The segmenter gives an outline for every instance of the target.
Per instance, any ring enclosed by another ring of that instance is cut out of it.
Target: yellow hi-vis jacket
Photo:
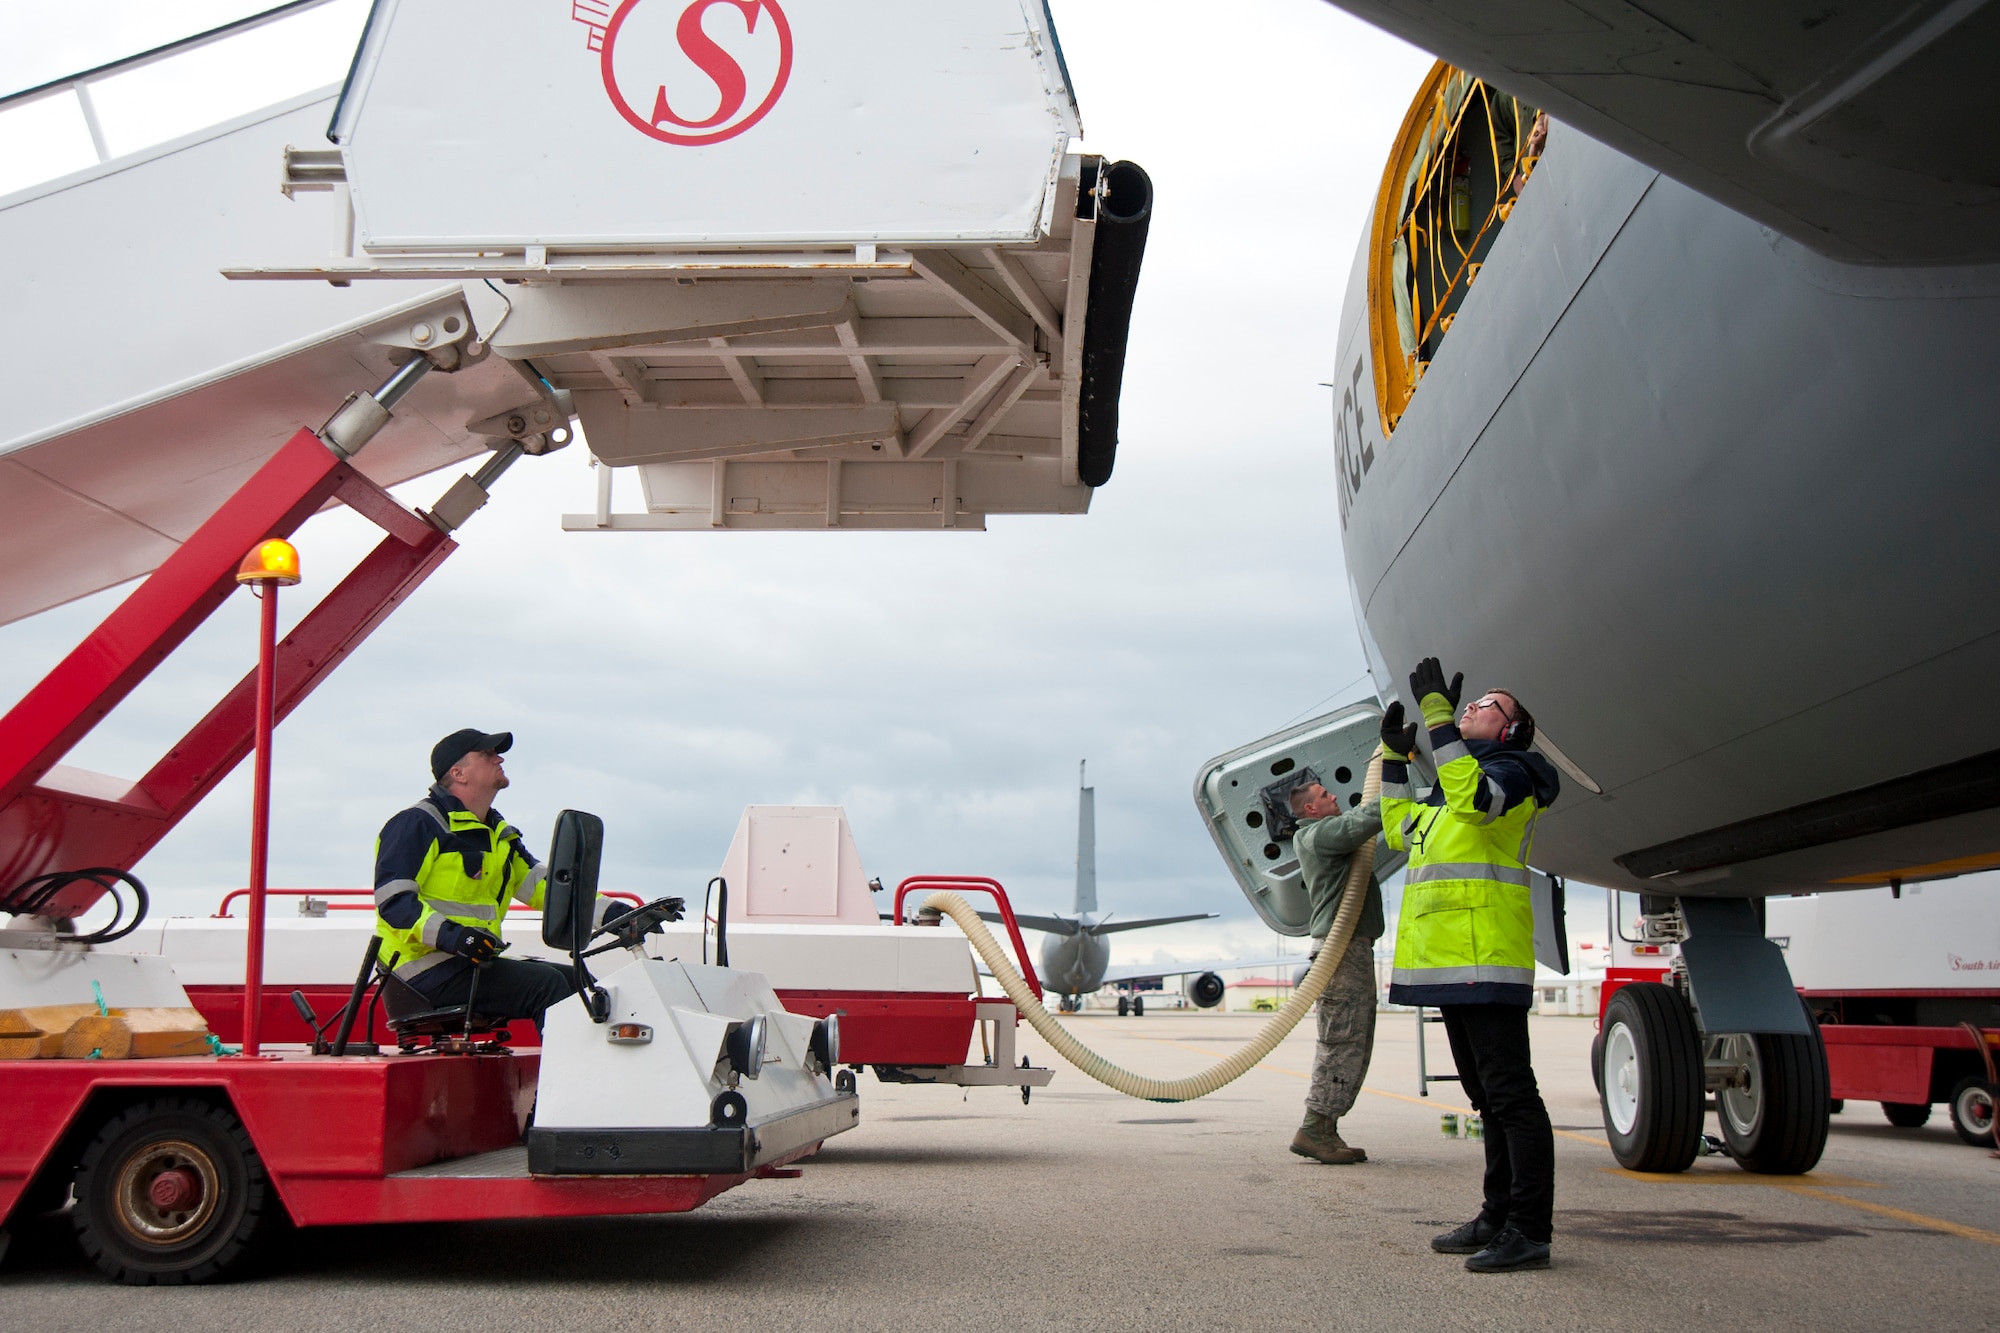
[[[494,810],[482,821],[440,786],[434,786],[425,798],[391,818],[378,837],[374,896],[383,963],[395,956],[394,973],[406,982],[458,956],[438,949],[438,929],[447,921],[482,928],[498,936],[511,903],[540,911],[545,899],[546,866],[521,846],[520,833]]]
[[[1389,998],[1392,1003],[1426,1006],[1479,1003],[1530,1005],[1534,999],[1534,925],[1528,865],[1535,822],[1560,791],[1556,771],[1539,755],[1508,744],[1462,740],[1445,697],[1433,693],[1423,700],[1439,782],[1421,801],[1413,796],[1405,757],[1383,749],[1382,819],[1387,846],[1410,851],[1399,918]]]

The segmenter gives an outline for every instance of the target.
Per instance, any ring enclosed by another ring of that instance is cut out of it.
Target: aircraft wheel
[[[1117,1001],[1117,1014],[1122,1017],[1128,1016],[1131,1010],[1131,1002],[1129,998],[1124,996],[1120,996]]]
[[[1132,1016],[1137,1017],[1144,1015],[1144,1004],[1143,997],[1139,996],[1134,996],[1132,1002]]]
[[[1718,1118],[1728,1152],[1744,1169],[1763,1174],[1790,1175],[1806,1173],[1819,1161],[1826,1143],[1831,1095],[1824,1048],[1815,1022],[1807,1035],[1732,1034],[1713,1039],[1717,1058],[1743,1061],[1749,1068],[1749,1087],[1721,1089],[1715,1094]]]
[[[102,1127],[82,1155],[76,1179],[74,1224],[81,1249],[102,1271],[130,1285],[173,1285],[206,1282],[227,1274],[250,1254],[256,1241],[283,1212],[248,1134],[230,1110],[189,1097],[162,1097],[127,1108]]]
[[[1605,1012],[1598,1079],[1603,1120],[1616,1160],[1629,1170],[1671,1173],[1683,1171],[1694,1159],[1701,1145],[1703,1084],[1701,1051],[1690,1007],[1677,990],[1659,983],[1634,983],[1619,988]]]
[[[1899,1128],[1912,1129],[1920,1127],[1927,1123],[1931,1116],[1932,1108],[1929,1103],[1904,1103],[1882,1102],[1881,1107],[1884,1115],[1890,1124]]]
[[[1959,1081],[1954,1087],[1948,1104],[1953,1128],[1962,1141],[1971,1146],[1997,1147],[1994,1131],[1997,1099],[1995,1087],[1976,1077],[1969,1077]]]

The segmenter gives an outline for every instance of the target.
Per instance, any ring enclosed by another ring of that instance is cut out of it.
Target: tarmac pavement
[[[1805,1178],[1754,1177],[1723,1158],[1703,1158],[1683,1177],[1640,1178],[1618,1170],[1604,1142],[1588,1065],[1591,1019],[1534,1019],[1535,1060],[1558,1133],[1554,1270],[1482,1277],[1427,1249],[1428,1237],[1471,1216],[1478,1204],[1480,1145],[1440,1136],[1440,1112],[1463,1107],[1449,1083],[1418,1099],[1413,1017],[1383,1013],[1368,1089],[1342,1129],[1371,1159],[1358,1167],[1326,1167],[1289,1154],[1312,1055],[1308,1021],[1246,1078],[1199,1102],[1162,1106],[1125,1099],[1059,1063],[1054,1081],[1025,1107],[1014,1091],[862,1083],[862,1126],[830,1142],[800,1178],[752,1181],[688,1215],[652,1218],[342,1228],[297,1233],[276,1266],[244,1281],[197,1289],[127,1289],[104,1282],[59,1234],[21,1236],[0,1267],[0,1327],[12,1329],[282,1329],[428,1333],[439,1329],[1299,1327],[1497,1329],[1992,1327],[1991,1281],[2000,1252],[2000,1161],[1957,1142],[1942,1114],[1918,1131],[1892,1129],[1872,1104],[1852,1104],[1838,1117],[1821,1167]],[[1265,1017],[1170,1011],[1132,1020],[1092,1014],[1065,1020],[1088,1044],[1135,1071],[1186,1074],[1250,1038]],[[1440,1029],[1431,1028],[1432,1070],[1451,1069]],[[1047,1048],[1023,1026],[1021,1050],[1043,1064]]]

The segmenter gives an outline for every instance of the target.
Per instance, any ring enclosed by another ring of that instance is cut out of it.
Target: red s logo
[[[627,122],[651,137],[673,144],[696,145],[716,143],[744,132],[768,113],[786,86],[792,59],[792,33],[778,0],[688,0],[669,29],[665,26],[673,5],[652,0],[622,0],[604,28],[601,49],[601,75],[610,100]],[[727,46],[703,26],[712,9],[726,12],[719,29]],[[711,84],[715,103],[705,116],[694,114],[705,107]],[[741,17],[742,37],[736,37],[731,17]]]

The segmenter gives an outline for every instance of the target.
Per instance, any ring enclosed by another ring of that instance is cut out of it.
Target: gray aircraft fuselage
[[[2000,776],[1987,771],[2000,744],[2000,713],[1987,702],[2000,657],[2000,266],[1895,268],[1832,261],[1560,123],[1393,432],[1385,438],[1367,330],[1371,236],[1364,233],[1341,317],[1334,403],[1344,551],[1374,677],[1385,698],[1405,694],[1408,669],[1426,654],[1467,673],[1468,698],[1494,686],[1514,690],[1596,793],[1572,775],[1535,833],[1535,864],[1592,883],[1671,894],[1737,896],[1881,884],[2000,864]]]

